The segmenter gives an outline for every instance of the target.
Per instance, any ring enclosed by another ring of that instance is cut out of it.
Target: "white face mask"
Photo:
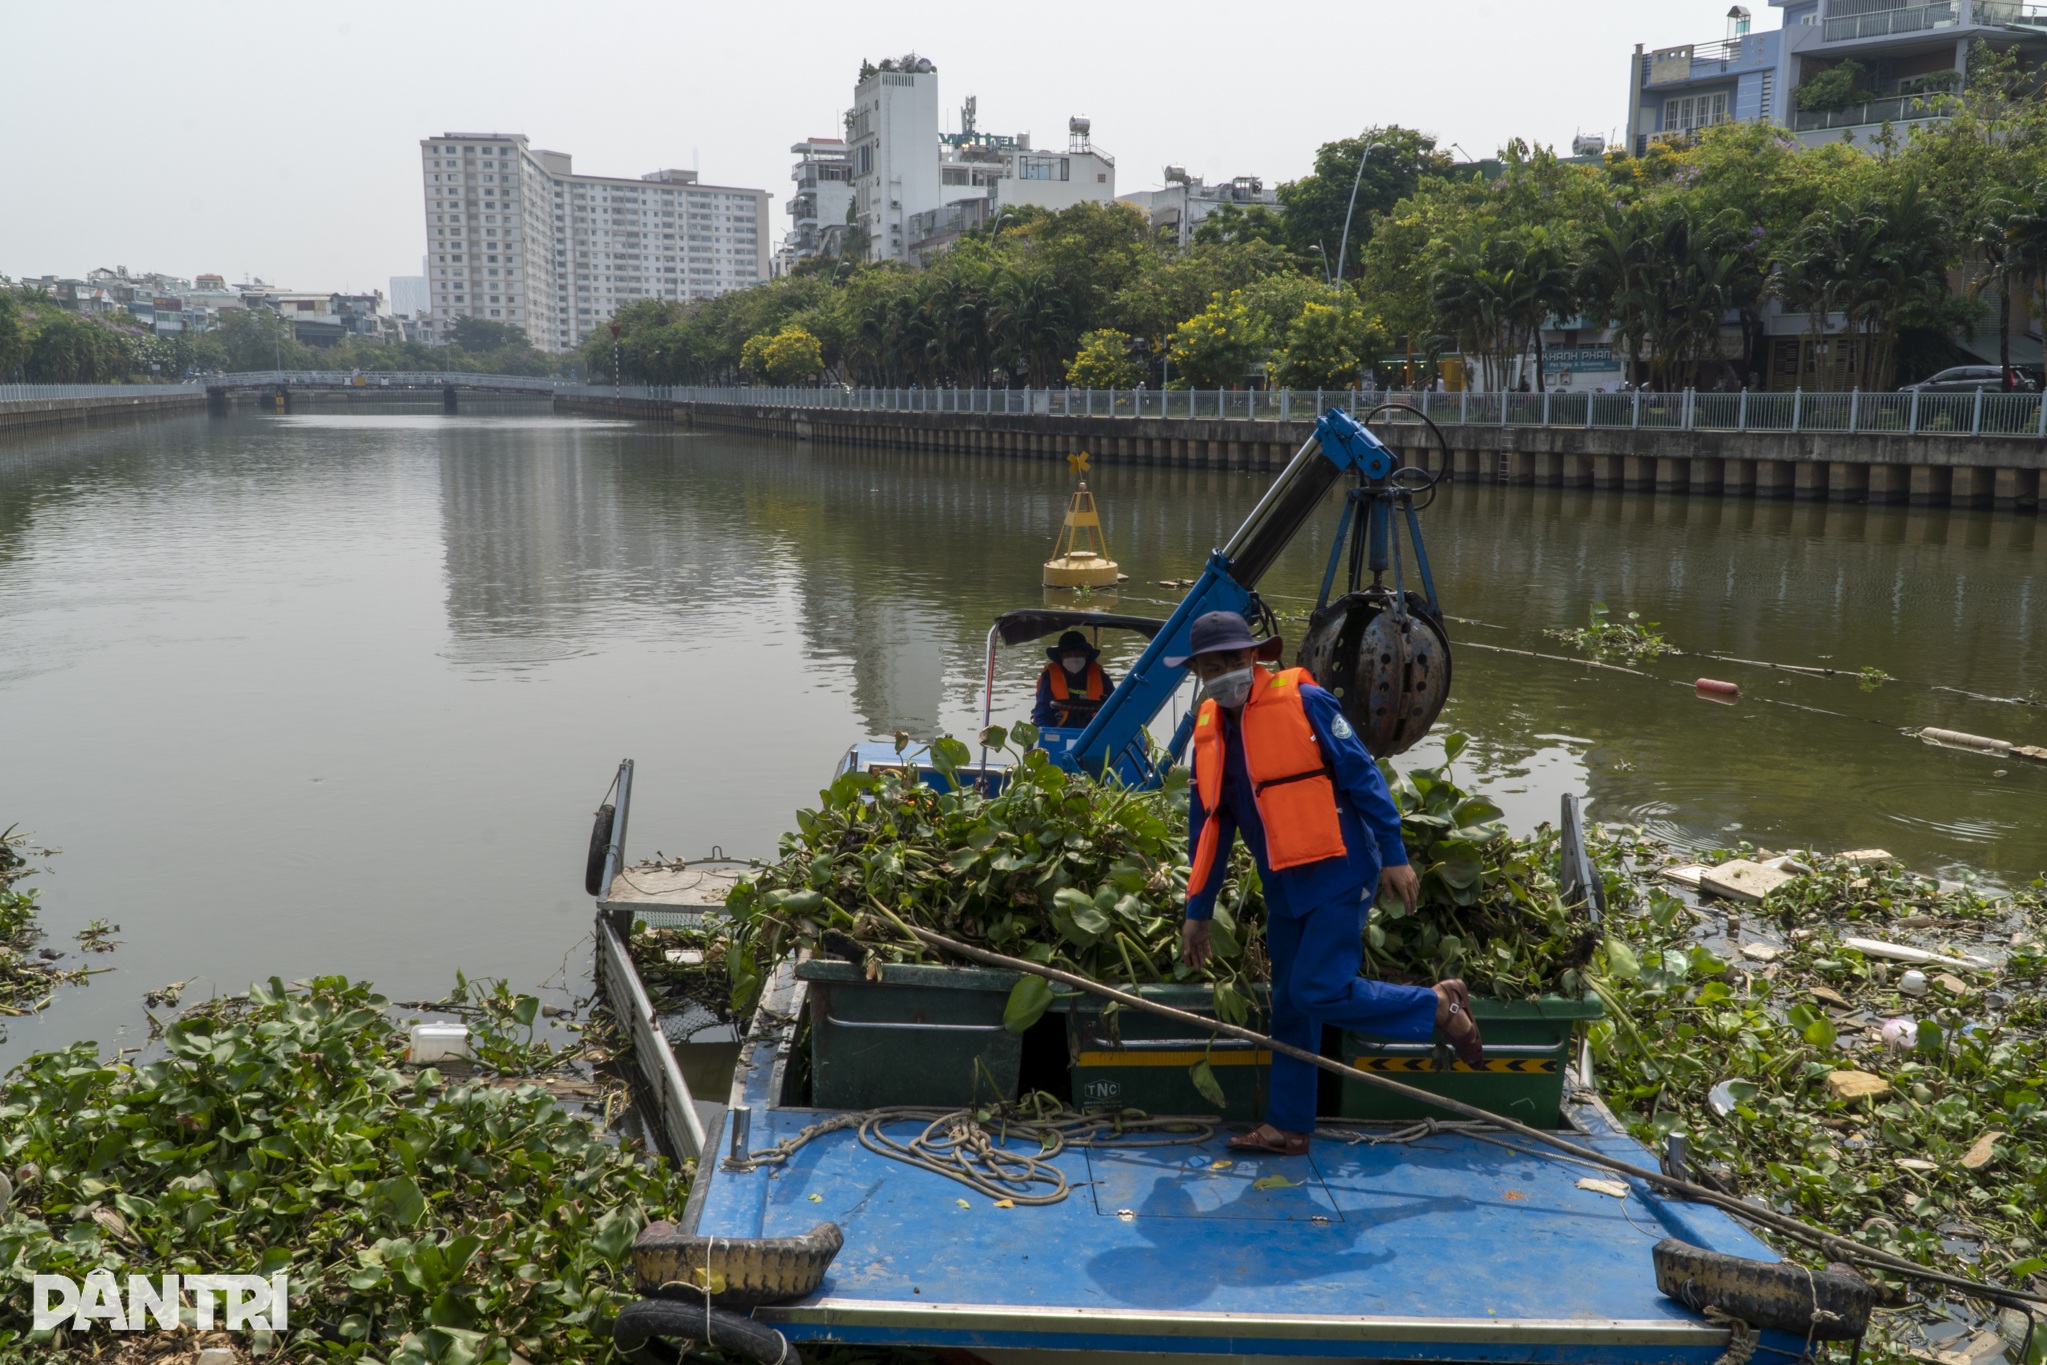
[[[1216,701],[1218,705],[1226,709],[1234,709],[1240,707],[1247,701],[1253,686],[1253,669],[1248,666],[1217,676],[1203,685],[1202,692],[1205,697]]]
[[[1062,657],[1062,665],[1068,673],[1078,674],[1084,670],[1088,661],[1085,655],[1068,654]]]

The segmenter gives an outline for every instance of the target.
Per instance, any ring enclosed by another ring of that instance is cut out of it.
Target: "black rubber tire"
[[[614,804],[604,803],[597,809],[590,838],[584,885],[587,894],[594,897],[604,894],[603,871],[610,843],[615,811]]]
[[[677,1300],[649,1299],[622,1308],[613,1325],[613,1341],[620,1351],[636,1359],[659,1360],[659,1355],[637,1354],[660,1338],[705,1343],[767,1365],[801,1365],[800,1351],[773,1328],[736,1313]]]

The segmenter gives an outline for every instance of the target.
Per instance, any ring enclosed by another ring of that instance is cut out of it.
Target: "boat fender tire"
[[[1851,1268],[1840,1264],[1813,1272],[1791,1261],[1766,1262],[1714,1252],[1668,1237],[1652,1248],[1658,1291],[1698,1313],[1711,1307],[1758,1328],[1816,1340],[1858,1340],[1866,1333],[1874,1303],[1874,1287]]]
[[[607,801],[597,809],[590,837],[584,885],[587,894],[594,897],[604,894],[603,873],[614,821],[615,806]]]
[[[746,1239],[687,1235],[667,1221],[650,1223],[637,1238],[631,1253],[636,1282],[642,1293],[702,1304],[707,1296],[718,1307],[742,1308],[803,1298],[817,1291],[831,1262],[843,1245],[843,1234],[836,1224],[824,1221],[800,1237]]]
[[[614,1346],[631,1360],[667,1365],[681,1359],[682,1351],[664,1344],[662,1339],[705,1344],[766,1365],[801,1365],[800,1352],[778,1330],[739,1314],[696,1302],[651,1298],[625,1306],[614,1321],[612,1331]]]

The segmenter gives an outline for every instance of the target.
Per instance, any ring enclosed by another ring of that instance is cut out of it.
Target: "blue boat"
[[[1558,1362],[1573,1365],[1713,1364],[1729,1351],[1732,1327],[1659,1290],[1657,1247],[1670,1241],[1767,1276],[1776,1254],[1731,1216],[1498,1132],[1427,1120],[1324,1119],[1305,1156],[1227,1151],[1228,1125],[1192,1115],[1169,1131],[1100,1132],[1047,1153],[1038,1136],[984,1109],[973,1133],[1018,1160],[1036,1157],[1046,1203],[975,1188],[889,1153],[950,1107],[972,1124],[971,1098],[933,1090],[922,1113],[872,1117],[880,1105],[818,1102],[866,1063],[936,1074],[949,1049],[997,1047],[1002,993],[951,991],[957,1000],[885,1019],[860,1018],[847,977],[791,960],[777,965],[744,1031],[656,1008],[628,950],[635,921],[656,929],[702,924],[745,868],[733,862],[632,869],[625,850],[634,768],[626,762],[593,836],[589,887],[597,899],[598,980],[633,1039],[642,1104],[655,1140],[674,1157],[698,1163],[681,1223],[649,1229],[652,1241],[810,1266],[809,1279],[780,1293],[741,1293],[740,1272],[685,1258],[646,1276],[650,1302],[701,1303],[710,1336],[713,1302],[733,1308],[722,1343],[772,1362],[778,1347],[838,1343],[942,1350],[998,1362],[1277,1360]],[[1346,468],[1362,476],[1345,512],[1382,567],[1404,511],[1424,592],[1371,591],[1364,627],[1398,639],[1403,687],[1449,665],[1413,510],[1425,480],[1407,479],[1363,426],[1334,412],[1168,621],[1105,617],[1082,623],[1147,635],[1143,656],[1086,727],[1039,738],[1062,765],[1143,785],[1185,745],[1186,723],[1160,755],[1142,736],[1185,676],[1163,660],[1181,653],[1193,617],[1218,607],[1255,610],[1255,574]],[[1660,1159],[1632,1138],[1594,1092],[1589,1050],[1565,1023],[1562,1038],[1530,1049],[1530,1066],[1554,1071],[1561,1133],[1610,1157],[1655,1169]],[[839,770],[896,769],[925,782],[999,786],[1004,770],[993,756],[941,773],[922,747],[854,745]],[[727,1091],[713,1096],[690,1084],[700,1049],[739,1044]],[[1764,1328],[1746,1345],[1756,1360],[1810,1356],[1814,1334]],[[872,983],[941,998],[949,967],[888,968]],[[1435,716],[1360,712],[1394,753]],[[1017,642],[1096,614],[1045,611],[1004,618]],[[1371,681],[1355,632],[1340,665]],[[820,1038],[850,1050],[827,1060]]]

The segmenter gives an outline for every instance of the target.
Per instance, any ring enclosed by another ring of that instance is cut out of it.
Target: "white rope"
[[[1062,1202],[1071,1192],[1070,1182],[1053,1160],[1067,1148],[1193,1145],[1213,1138],[1216,1120],[1211,1116],[1156,1118],[1134,1111],[1084,1115],[1063,1107],[1038,1106],[1033,1110],[1007,1110],[985,1121],[973,1110],[899,1107],[841,1113],[806,1127],[772,1146],[722,1160],[721,1169],[739,1173],[784,1163],[804,1144],[832,1132],[857,1127],[859,1143],[876,1154],[947,1177],[993,1199],[1007,1199],[1026,1206]],[[886,1126],[902,1122],[922,1122],[923,1130],[907,1141],[887,1134]],[[1014,1150],[1001,1144],[1013,1137],[1036,1143],[1037,1151]],[[1036,1186],[1050,1187],[1043,1193],[1031,1193]]]

